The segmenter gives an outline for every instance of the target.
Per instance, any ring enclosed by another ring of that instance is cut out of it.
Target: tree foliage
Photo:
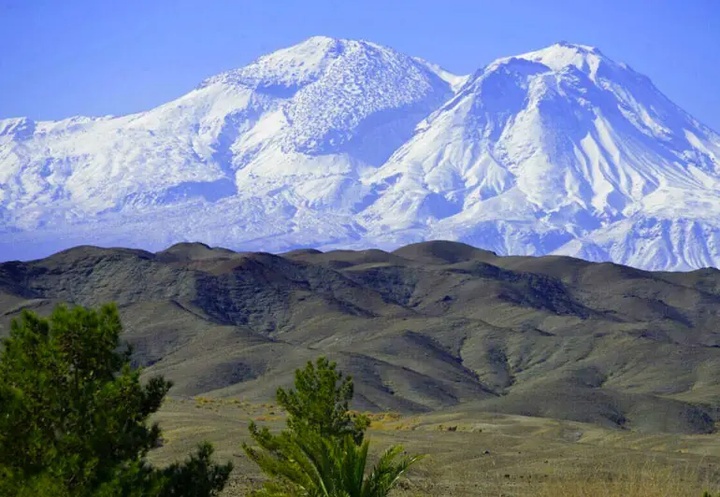
[[[366,416],[353,416],[349,411],[349,404],[353,396],[353,380],[337,371],[336,364],[320,357],[315,364],[310,361],[304,369],[295,372],[295,390],[277,390],[277,401],[288,412],[287,429],[276,435],[251,423],[250,432],[256,447],[244,444],[243,448],[250,459],[256,462],[269,479],[254,495],[258,497],[385,497],[394,488],[400,478],[419,457],[404,456],[401,446],[390,447],[380,458],[377,464],[367,474],[369,443],[363,437],[369,422]]]
[[[97,310],[58,306],[46,320],[28,311],[12,322],[10,336],[4,341],[0,358],[0,494],[6,496],[42,495],[56,497],[212,496],[222,489],[231,469],[230,465],[217,465],[211,461],[212,447],[204,445],[184,463],[160,470],[146,463],[146,454],[160,443],[160,430],[157,424],[148,424],[148,417],[159,409],[171,383],[160,377],[151,378],[144,385],[140,380],[140,370],[130,367],[130,347],[120,347],[121,322],[115,305],[106,305]],[[179,489],[189,483],[190,494]]]
[[[313,430],[325,437],[343,437],[348,434],[358,443],[362,442],[365,430],[369,424],[368,418],[361,415],[352,415],[348,408],[354,394],[354,385],[351,377],[345,376],[337,370],[336,364],[321,356],[314,365],[310,360],[304,369],[299,369],[295,371],[294,389],[286,390],[279,388],[276,395],[277,402],[288,414],[287,424],[289,429],[295,432]]]

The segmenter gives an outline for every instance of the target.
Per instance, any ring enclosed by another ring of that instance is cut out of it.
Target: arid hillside
[[[407,246],[391,253],[376,250],[320,252],[309,249],[282,254],[240,253],[194,244],[179,244],[156,254],[137,250],[78,247],[38,261],[0,263],[0,334],[7,334],[10,320],[25,307],[47,313],[58,302],[92,306],[111,300],[119,304],[136,362],[175,381],[171,396],[241,397],[251,402],[270,401],[277,386],[290,383],[293,370],[318,355],[327,355],[355,378],[357,408],[415,414],[457,407],[466,412],[493,412],[571,420],[642,432],[706,433],[712,431],[720,408],[720,271],[709,269],[685,273],[652,273],[612,264],[600,264],[562,257],[502,257],[458,243],[438,241]]]

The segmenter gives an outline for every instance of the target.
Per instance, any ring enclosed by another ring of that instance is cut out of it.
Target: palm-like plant
[[[365,441],[358,446],[350,435],[337,439],[329,439],[312,432],[296,435],[285,432],[274,438],[276,443],[271,451],[259,451],[246,446],[246,451],[271,478],[255,495],[261,497],[386,497],[397,484],[400,478],[421,456],[402,456],[402,446],[395,446],[385,451],[369,473],[367,471],[368,466],[369,442]]]
[[[403,450],[402,446],[393,446],[384,452],[370,473],[366,475],[365,471],[368,461],[369,442],[365,441],[359,446],[349,442],[346,438],[345,443],[346,449],[342,454],[342,458],[335,459],[336,469],[345,475],[340,479],[343,488],[337,489],[336,495],[346,497],[384,497],[388,495],[408,469],[413,464],[423,456],[402,456]]]

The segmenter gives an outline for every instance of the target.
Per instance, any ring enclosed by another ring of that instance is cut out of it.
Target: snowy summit
[[[333,248],[390,247],[427,239],[455,239],[504,254],[530,255],[565,254],[592,260],[608,260],[643,268],[677,270],[720,265],[720,136],[691,117],[661,94],[648,78],[608,58],[596,48],[562,42],[541,50],[497,60],[469,76],[455,76],[432,64],[370,42],[317,37],[262,57],[248,66],[212,77],[183,97],[143,113],[119,117],[90,118],[76,117],[56,122],[35,122],[24,118],[0,120],[0,259],[37,257],[78,244],[119,245],[158,250],[178,241],[195,241],[247,250],[279,251],[299,247]]]

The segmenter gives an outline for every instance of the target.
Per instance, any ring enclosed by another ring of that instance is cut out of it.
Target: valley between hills
[[[118,303],[125,327],[124,337],[135,347],[133,359],[148,375],[161,374],[174,382],[170,398],[157,417],[168,439],[153,458],[167,462],[204,437],[217,444],[219,456],[235,458],[238,468],[226,495],[235,495],[257,477],[239,454],[249,420],[278,425],[284,416],[272,405],[276,387],[290,385],[295,369],[323,354],[356,380],[355,409],[372,413],[371,435],[377,448],[401,441],[408,449],[431,454],[407,484],[406,495],[523,495],[564,479],[576,481],[578,474],[619,475],[630,466],[688,469],[688,496],[714,478],[720,451],[715,429],[720,413],[720,338],[716,324],[720,310],[720,271],[711,268],[687,272],[649,272],[609,263],[593,263],[566,257],[504,257],[460,243],[436,241],[405,246],[392,252],[299,250],[281,254],[236,252],[195,243],[177,244],[161,252],[81,246],[36,261],[0,263],[0,335],[7,334],[10,321],[27,308],[46,315],[57,303],[92,306],[111,301]]]

